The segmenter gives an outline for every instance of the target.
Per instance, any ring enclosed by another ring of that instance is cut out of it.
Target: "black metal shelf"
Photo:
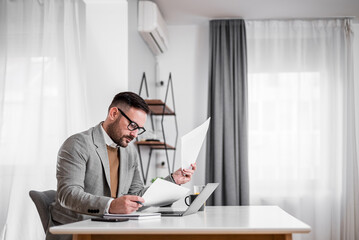
[[[150,109],[150,115],[152,130],[155,131],[154,125],[154,121],[153,116],[161,116],[161,129],[163,141],[140,141],[139,142],[137,138],[136,144],[138,149],[140,161],[140,165],[144,182],[146,184],[148,176],[148,173],[152,155],[153,150],[160,150],[165,151],[168,170],[169,174],[174,171],[175,161],[175,153],[177,144],[178,132],[178,127],[177,120],[175,112],[175,107],[173,86],[171,73],[170,72],[167,86],[165,100],[163,101],[159,99],[147,99],[145,100],[148,105]],[[164,118],[168,116],[173,116],[175,121],[175,127],[176,133],[174,146],[169,145],[166,140],[166,136],[164,126]],[[150,149],[149,156],[147,164],[146,175],[144,172],[144,166],[141,153],[141,147],[147,147]],[[142,88],[145,86],[147,97],[149,97],[146,76],[144,72],[143,74],[139,92],[139,95],[141,95]],[[167,100],[171,90],[173,110],[167,106]],[[172,172],[171,170],[169,156],[168,151],[173,150]]]

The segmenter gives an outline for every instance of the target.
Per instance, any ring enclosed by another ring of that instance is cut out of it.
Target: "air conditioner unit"
[[[167,27],[157,6],[154,2],[148,1],[139,1],[138,22],[138,30],[143,38],[146,42],[154,54],[158,55],[165,52],[168,47],[168,40],[167,35],[168,37]]]

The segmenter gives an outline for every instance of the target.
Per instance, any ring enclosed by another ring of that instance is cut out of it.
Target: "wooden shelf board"
[[[151,114],[156,115],[175,115],[175,114],[172,109],[165,105],[163,101],[159,99],[146,99],[145,101],[149,106],[151,113]],[[164,113],[163,111],[164,109]]]
[[[145,99],[145,102],[149,105],[164,105],[164,102],[162,100],[158,99]]]
[[[163,142],[155,141],[136,141],[138,142],[134,142],[138,145],[143,146],[147,146],[153,149],[165,149],[165,144]],[[167,144],[166,143],[167,149],[171,150],[175,150],[176,149],[172,146]]]

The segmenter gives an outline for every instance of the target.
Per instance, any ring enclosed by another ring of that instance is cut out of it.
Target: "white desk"
[[[149,239],[163,240],[167,239],[178,240],[192,239],[197,240],[202,239],[211,240],[228,239],[226,240],[239,239],[253,239],[292,240],[292,233],[309,233],[311,229],[308,225],[295,218],[276,206],[218,206],[214,207],[206,207],[205,211],[183,217],[161,217],[160,219],[138,220],[132,220],[125,222],[96,222],[88,220],[49,228],[52,234],[73,234],[73,240],[91,240],[104,239],[108,240],[121,239],[131,240],[140,239],[151,240]]]

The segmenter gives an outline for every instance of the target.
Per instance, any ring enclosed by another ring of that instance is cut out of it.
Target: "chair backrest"
[[[56,197],[56,192],[55,190],[51,190],[43,191],[43,192],[31,190],[29,193],[30,196],[33,201],[34,202],[40,217],[45,233],[46,233],[48,227],[50,216],[49,208],[50,204],[54,202]]]

